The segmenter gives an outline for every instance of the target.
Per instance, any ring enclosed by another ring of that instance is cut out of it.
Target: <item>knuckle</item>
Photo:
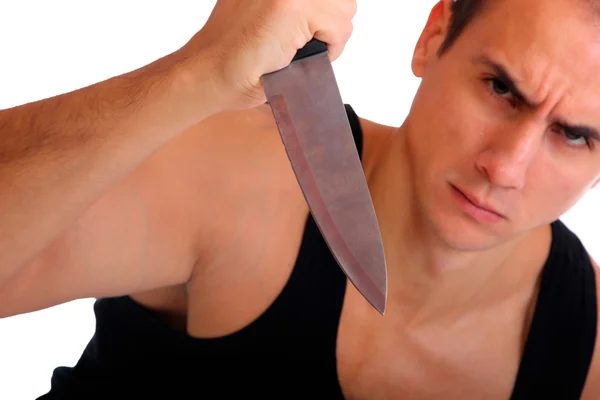
[[[353,18],[356,15],[358,7],[357,2],[356,0],[348,0],[347,3],[348,10],[347,11],[349,16]]]
[[[302,1],[298,0],[284,0],[285,7],[287,11],[293,12],[297,12],[301,10],[302,8]]]
[[[351,23],[349,23],[346,31],[346,35],[345,37],[347,41],[352,35],[354,30],[354,25]]]
[[[271,13],[274,12],[278,12],[285,8],[286,6],[287,0],[274,0],[268,3],[268,7],[266,7]]]
[[[272,10],[279,12],[288,12],[291,10],[295,9],[297,6],[297,0],[274,0],[271,5]]]

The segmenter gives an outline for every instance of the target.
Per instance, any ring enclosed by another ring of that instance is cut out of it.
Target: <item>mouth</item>
[[[479,220],[490,222],[495,222],[506,218],[506,217],[490,205],[479,200],[473,195],[467,192],[461,190],[454,185],[450,184],[454,196],[465,211],[474,217]]]

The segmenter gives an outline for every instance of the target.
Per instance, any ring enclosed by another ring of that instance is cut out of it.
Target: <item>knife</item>
[[[280,70],[264,75],[261,80],[286,152],[302,192],[317,225],[336,261],[347,277],[364,298],[382,315],[385,311],[387,296],[387,270],[380,230],[364,172],[325,43],[313,38],[295,56],[289,66]]]

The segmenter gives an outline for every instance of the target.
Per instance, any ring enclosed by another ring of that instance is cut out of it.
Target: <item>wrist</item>
[[[176,53],[172,54],[171,66],[166,73],[168,77],[169,84],[175,100],[182,109],[191,119],[193,124],[220,112],[224,111],[230,108],[228,101],[230,91],[220,77],[215,57],[210,55],[208,51],[195,54],[190,58],[183,57]]]

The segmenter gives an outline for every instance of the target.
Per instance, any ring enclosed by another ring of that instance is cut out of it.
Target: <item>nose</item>
[[[476,160],[476,168],[487,176],[491,184],[507,188],[521,189],[525,186],[527,174],[533,160],[540,147],[543,134],[538,125],[528,122],[519,122],[503,128],[489,134],[483,150],[479,154]]]

